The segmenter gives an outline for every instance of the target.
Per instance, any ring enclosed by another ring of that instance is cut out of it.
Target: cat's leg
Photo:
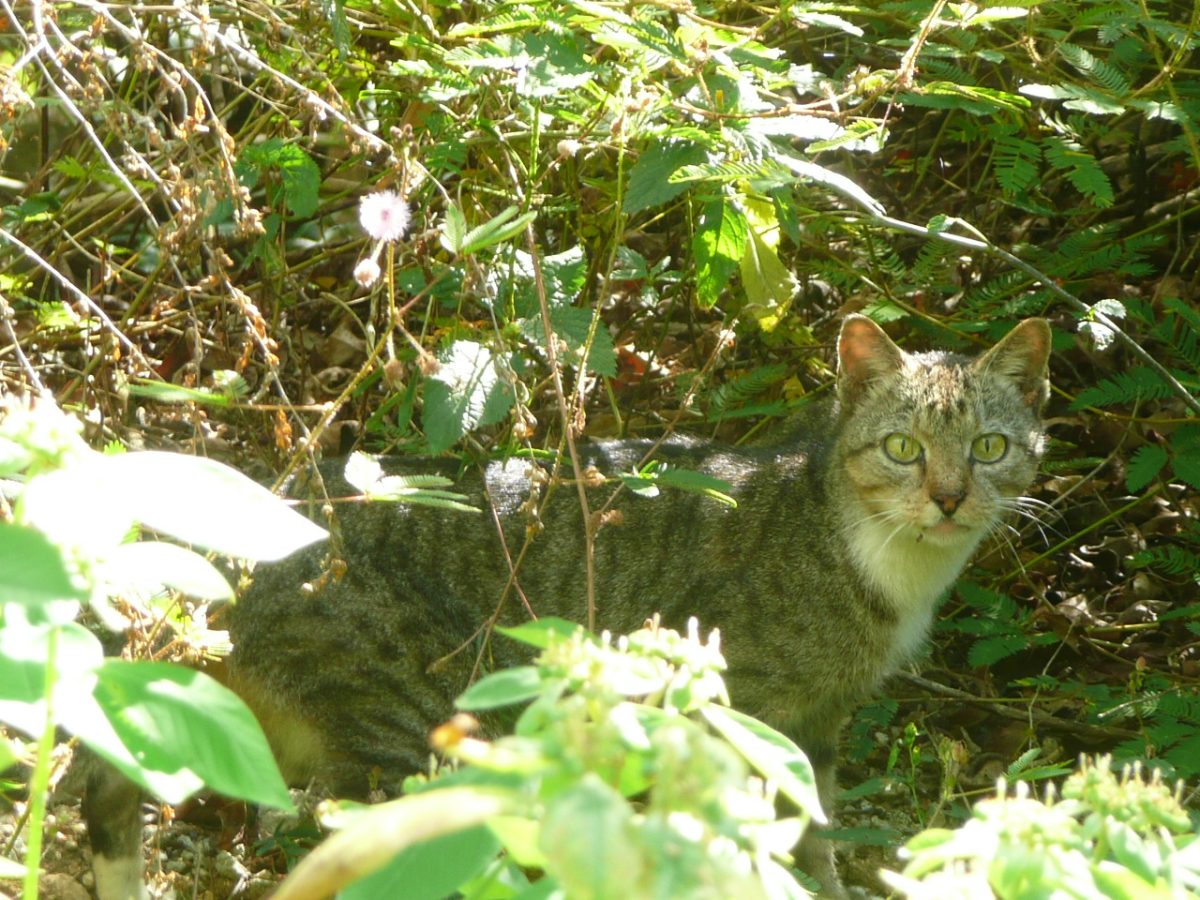
[[[141,789],[108,764],[97,759],[90,761],[86,792],[82,807],[92,849],[96,892],[99,900],[146,900],[148,896],[143,880]]]
[[[796,851],[796,864],[800,869],[820,882],[822,888],[817,896],[831,900],[842,900],[848,896],[838,875],[833,844],[822,836],[823,827],[810,825]],[[824,728],[819,729],[820,734],[810,734],[800,743],[812,765],[822,809],[828,818],[832,818],[833,802],[836,791],[836,773],[837,737],[842,723],[836,719],[837,724],[831,730]]]

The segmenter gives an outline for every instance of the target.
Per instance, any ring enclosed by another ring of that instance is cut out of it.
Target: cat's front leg
[[[818,896],[830,900],[845,900],[848,895],[838,875],[833,843],[822,836],[823,827],[811,824],[796,851],[796,864],[805,873],[820,882],[821,887]],[[841,722],[831,732],[804,740],[802,746],[812,766],[822,809],[828,818],[832,816],[833,800],[836,790],[836,770],[837,736]]]

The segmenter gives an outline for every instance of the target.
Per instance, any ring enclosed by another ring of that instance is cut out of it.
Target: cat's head
[[[944,352],[905,353],[870,318],[850,315],[844,323],[838,339],[840,424],[839,452],[858,514],[874,523],[874,531],[887,541],[924,541],[933,546],[972,546],[1011,508],[1033,480],[1045,443],[1039,414],[1048,396],[1049,325],[1042,319],[1027,319],[977,359]]]

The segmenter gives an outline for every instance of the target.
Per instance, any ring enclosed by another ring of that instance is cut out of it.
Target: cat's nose
[[[947,518],[953,515],[965,497],[965,492],[961,491],[940,491],[933,494],[931,498]]]

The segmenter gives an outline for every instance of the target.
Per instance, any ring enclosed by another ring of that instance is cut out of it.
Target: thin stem
[[[30,800],[29,828],[25,863],[26,869],[23,889],[25,900],[37,900],[44,824],[51,766],[51,756],[55,742],[53,695],[56,678],[56,660],[59,629],[53,626],[48,633],[44,686],[45,708],[45,720],[43,730],[39,738],[36,764],[29,788]]]

